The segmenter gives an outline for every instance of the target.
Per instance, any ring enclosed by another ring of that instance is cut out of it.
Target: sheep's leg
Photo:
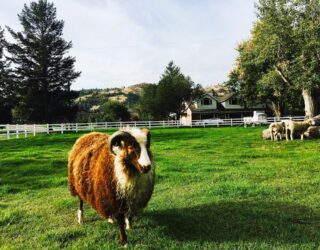
[[[304,133],[301,133],[301,140],[304,140]]]
[[[132,218],[133,217],[129,216],[125,218],[126,228],[128,230],[132,229]]]
[[[291,129],[290,134],[291,140],[294,140],[294,131],[292,130]]]
[[[289,141],[289,135],[287,127],[285,131],[286,136],[286,140]]]
[[[274,139],[274,137],[272,129],[270,129],[270,134],[272,142]]]
[[[119,228],[120,240],[120,244],[125,247],[127,246],[127,238],[125,230],[125,221],[124,214],[119,214],[116,219],[117,219]]]
[[[83,202],[79,197],[78,210],[78,223],[81,224],[83,223]]]

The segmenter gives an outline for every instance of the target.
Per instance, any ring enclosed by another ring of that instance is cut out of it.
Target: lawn
[[[200,128],[182,129],[152,129],[152,148],[157,166],[157,176],[154,194],[146,210],[134,224],[134,229],[128,232],[129,249],[318,249],[320,241],[320,140],[280,142],[265,141],[261,139],[262,128]],[[15,139],[7,141],[0,141],[0,249],[115,249],[119,248],[117,227],[102,220],[92,208],[85,206],[85,223],[79,226],[76,219],[77,199],[70,196],[67,186],[67,154],[74,142],[81,134],[71,134],[39,135],[25,139]]]

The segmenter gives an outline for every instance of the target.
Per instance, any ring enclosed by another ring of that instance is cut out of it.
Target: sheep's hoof
[[[131,230],[132,228],[132,222],[127,218],[125,218],[126,230]]]
[[[123,248],[128,248],[128,243],[124,243],[126,244],[122,245]]]
[[[115,222],[113,218],[109,217],[107,220],[110,224],[114,224],[114,222]]]

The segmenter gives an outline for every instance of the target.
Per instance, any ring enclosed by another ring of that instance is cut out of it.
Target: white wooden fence
[[[84,131],[88,131],[108,129],[112,128],[116,129],[126,127],[143,127],[151,129],[152,128],[164,128],[197,127],[212,127],[235,126],[245,126],[243,118],[235,118],[233,119],[227,119],[205,120],[193,120],[189,125],[183,124],[179,120],[161,121],[139,121],[117,122],[109,122],[87,123],[67,123],[45,124],[0,124],[0,139],[20,138],[23,137],[34,136],[39,133],[44,133],[48,134],[53,133],[63,133],[71,131],[73,132]],[[267,124],[277,121],[282,120],[290,119],[299,121],[304,120],[304,117],[298,116],[293,117],[280,117],[282,118],[268,117],[267,120]]]

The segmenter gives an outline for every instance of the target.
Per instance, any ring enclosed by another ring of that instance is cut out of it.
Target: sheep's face
[[[110,148],[113,154],[120,158],[126,167],[132,170],[134,170],[140,173],[147,173],[151,168],[151,163],[150,140],[150,132],[145,129],[131,129],[124,131],[120,131],[113,134],[110,139]]]

